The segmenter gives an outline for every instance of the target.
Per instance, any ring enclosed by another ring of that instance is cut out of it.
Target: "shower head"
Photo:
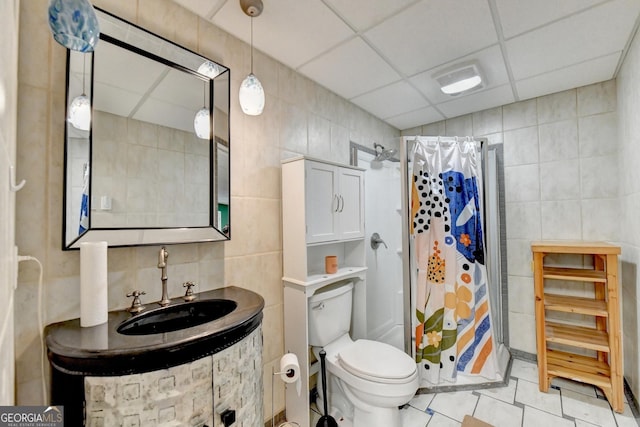
[[[381,162],[385,160],[387,160],[391,158],[396,154],[397,150],[394,148],[389,149],[385,149],[381,144],[375,143],[374,144],[374,149],[376,154],[374,159],[372,160],[375,162]],[[380,151],[377,150],[380,149]]]

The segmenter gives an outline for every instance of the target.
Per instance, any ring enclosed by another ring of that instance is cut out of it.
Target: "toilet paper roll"
[[[300,368],[297,356],[293,353],[287,353],[281,358],[280,363],[280,376],[284,383],[291,384],[295,383],[297,393],[300,396],[301,390]]]
[[[85,242],[80,244],[80,319],[81,327],[91,327],[107,322],[108,316],[108,292],[107,269],[107,242]]]

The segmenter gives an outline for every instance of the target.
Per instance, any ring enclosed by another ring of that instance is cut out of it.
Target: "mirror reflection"
[[[75,248],[83,241],[106,240],[113,246],[220,240],[229,238],[229,69],[101,11],[97,10],[102,33],[93,55],[70,51],[68,64],[65,216],[64,248]],[[74,99],[83,94],[91,101],[90,126],[84,127],[77,113],[72,120],[70,115],[74,110]]]

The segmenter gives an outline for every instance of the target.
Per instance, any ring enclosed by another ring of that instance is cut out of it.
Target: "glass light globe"
[[[94,9],[88,0],[50,0],[48,11],[49,25],[53,36],[56,41],[68,49],[84,52],[92,52],[99,39],[99,24]]]
[[[251,72],[243,81],[240,87],[239,94],[239,102],[244,113],[248,115],[260,115],[264,109],[265,101],[265,96],[263,88],[257,77]]]
[[[220,67],[216,64],[210,61],[206,61],[197,69],[198,73],[202,74],[212,79],[219,75],[221,71]]]
[[[198,138],[205,139],[209,139],[210,135],[210,114],[209,109],[204,107],[196,113],[194,120],[194,126],[195,132]]]
[[[90,130],[91,120],[91,107],[90,102],[87,96],[83,94],[74,98],[69,108],[68,120],[71,125],[78,129],[86,131]]]

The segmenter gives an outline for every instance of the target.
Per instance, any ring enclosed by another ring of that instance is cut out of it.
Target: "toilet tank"
[[[351,320],[352,308],[352,297],[353,283],[349,281],[321,288],[318,292],[308,299],[309,310],[309,345],[316,346],[322,347],[342,336],[349,333]]]

